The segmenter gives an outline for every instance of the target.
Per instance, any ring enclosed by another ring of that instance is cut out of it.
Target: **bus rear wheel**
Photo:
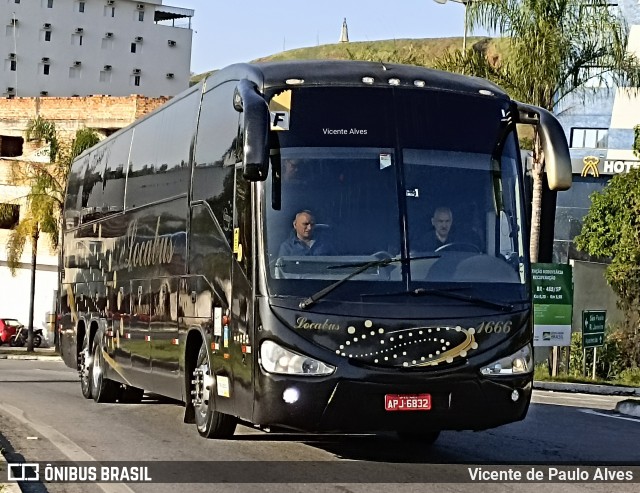
[[[90,372],[91,392],[94,400],[99,403],[112,403],[116,401],[120,388],[120,384],[105,377],[106,367],[106,362],[103,355],[103,348],[102,346],[103,332],[101,328],[95,334],[92,346],[92,363]]]
[[[200,435],[206,438],[230,438],[234,433],[237,422],[235,417],[225,414],[219,412],[214,409],[214,397],[213,392],[214,382],[208,353],[204,340],[198,354],[196,365],[192,375],[191,399],[195,410],[195,420],[198,431]]]
[[[89,334],[85,332],[82,350],[78,356],[79,366],[79,372],[81,388],[81,392],[86,399],[91,399],[92,395],[91,379],[92,363],[92,355],[91,355]]]
[[[430,445],[436,442],[440,434],[440,431],[432,431],[410,432],[406,432],[397,432],[397,435],[400,440],[408,442],[419,443],[425,445]]]

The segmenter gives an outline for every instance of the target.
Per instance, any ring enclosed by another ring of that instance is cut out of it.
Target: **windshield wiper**
[[[498,309],[505,312],[513,311],[514,307],[512,304],[495,302],[481,298],[462,294],[454,292],[456,290],[469,289],[465,287],[454,288],[420,288],[396,293],[376,294],[364,294],[363,297],[408,295],[415,296],[438,296],[446,298],[459,300],[491,308]]]
[[[359,267],[341,279],[320,290],[309,297],[300,302],[299,309],[306,309],[344,283],[356,276],[373,267],[383,267],[396,262],[407,262],[412,260],[438,258],[441,255],[428,255],[430,256],[410,257],[406,258],[392,257],[382,259],[378,259],[368,262],[360,263],[341,264],[327,267],[331,269],[350,267]]]

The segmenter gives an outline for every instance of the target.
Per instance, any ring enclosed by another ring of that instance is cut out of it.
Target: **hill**
[[[386,62],[393,61],[431,67],[436,59],[448,51],[460,50],[462,46],[462,37],[450,37],[448,38],[401,39],[364,42],[354,42],[330,44],[290,50],[253,60],[255,62],[315,59],[339,59],[346,60],[350,59],[380,61]],[[500,61],[507,45],[503,40],[484,37],[467,37],[467,46],[483,52],[494,64]],[[191,83],[194,84],[212,72],[205,73],[192,76]]]

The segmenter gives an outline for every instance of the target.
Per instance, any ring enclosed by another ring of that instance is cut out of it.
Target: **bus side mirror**
[[[268,170],[268,151],[269,111],[267,103],[257,91],[256,85],[245,78],[238,83],[234,93],[233,104],[236,111],[243,113],[243,147],[243,177],[248,181],[263,181],[267,178]]]
[[[544,157],[548,184],[550,189],[560,191],[570,189],[572,181],[572,169],[570,153],[564,130],[554,115],[545,109],[538,107],[516,102],[519,116],[519,123],[536,125],[540,136]]]

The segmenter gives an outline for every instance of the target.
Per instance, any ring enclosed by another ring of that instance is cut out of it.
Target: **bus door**
[[[230,364],[233,371],[232,391],[236,408],[236,415],[243,417],[252,417],[254,394],[253,383],[253,372],[254,350],[253,343],[255,339],[254,328],[254,295],[252,285],[252,269],[255,264],[252,243],[255,225],[251,194],[252,185],[243,178],[241,166],[236,168],[234,203],[234,233],[232,271],[232,291],[229,322],[230,326],[230,337],[228,351]]]
[[[152,389],[151,366],[151,341],[149,328],[150,312],[150,285],[149,281],[139,280],[133,280],[131,283],[131,314],[129,322],[128,330],[125,335],[126,341],[126,345],[130,352],[132,372],[136,373],[136,387],[140,387],[146,389]]]
[[[150,323],[149,330],[150,334],[150,353],[153,384],[152,388],[154,392],[180,399],[181,395],[181,381],[179,377],[179,361],[180,351],[177,318],[177,278],[166,278],[164,279],[153,279],[150,283],[151,290]]]

